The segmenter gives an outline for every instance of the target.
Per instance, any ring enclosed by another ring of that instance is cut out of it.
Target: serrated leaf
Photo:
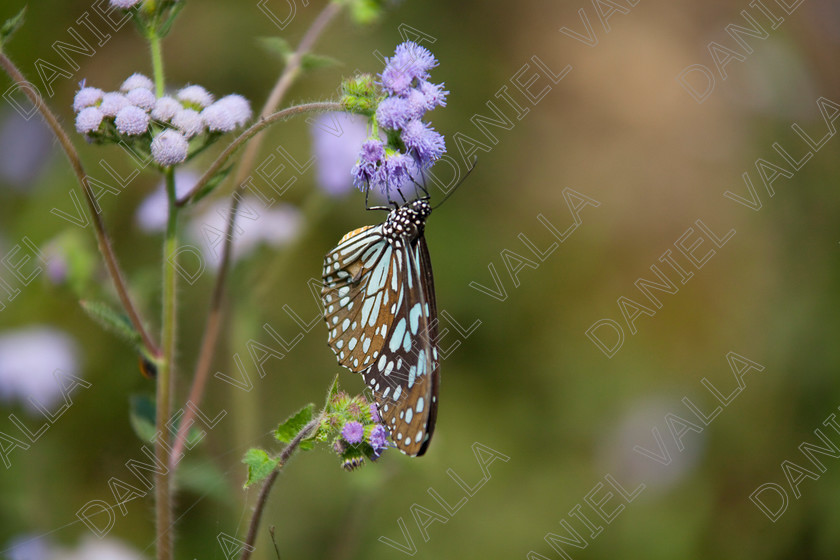
[[[82,300],[80,303],[85,312],[105,329],[115,334],[130,344],[136,349],[141,350],[141,335],[135,330],[128,317],[116,311],[105,303]]]
[[[25,5],[16,15],[6,20],[0,27],[0,52],[1,52],[6,43],[10,40],[12,36],[24,23],[24,16],[27,8]]]
[[[311,53],[307,53],[302,57],[301,64],[301,68],[305,71],[334,66],[340,66],[343,64],[338,60],[328,56],[318,55]]]
[[[132,395],[130,398],[130,422],[132,427],[141,440],[147,442],[152,442],[156,433],[155,415],[156,407],[154,399],[147,395]]]
[[[276,440],[287,444],[291,442],[298,434],[312,419],[314,408],[314,404],[310,403],[301,409],[295,414],[284,421],[277,429],[275,433]]]
[[[294,51],[286,40],[280,37],[260,37],[257,39],[260,45],[270,54],[276,55],[281,60],[285,62]]]
[[[248,467],[248,477],[244,487],[246,488],[251,485],[261,481],[268,477],[275,468],[279,462],[279,458],[271,458],[266,451],[258,448],[251,448],[246,453],[242,460]]]

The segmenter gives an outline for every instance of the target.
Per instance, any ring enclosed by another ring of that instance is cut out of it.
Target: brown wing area
[[[391,262],[392,247],[382,235],[380,225],[360,228],[345,235],[333,251],[327,254],[324,264],[322,298],[328,330],[328,343],[341,365],[356,373],[370,367],[382,348],[391,319],[390,310],[396,299],[396,284],[391,277],[397,267]]]
[[[380,414],[398,449],[411,456],[420,456],[426,451],[435,426],[439,380],[436,309],[431,267],[425,241],[421,235],[414,247],[402,252],[407,263],[400,283],[402,292],[397,298],[400,303],[393,326],[388,331],[385,345],[372,367],[362,373],[366,383],[374,393]]]

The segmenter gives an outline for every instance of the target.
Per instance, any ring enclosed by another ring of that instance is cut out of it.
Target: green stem
[[[150,46],[153,70],[153,74],[156,90],[156,96],[161,98],[164,94],[165,82],[163,67],[163,60],[161,44],[161,39],[154,30],[150,32],[148,39]]]
[[[155,451],[157,460],[160,464],[168,465],[171,459],[169,455],[171,433],[167,424],[170,418],[174,385],[174,371],[175,347],[177,323],[176,308],[177,279],[176,275],[177,243],[177,213],[174,171],[170,167],[166,172],[166,186],[169,213],[164,241],[163,260],[163,290],[162,335],[163,359],[157,375],[156,423],[157,438]],[[156,514],[157,560],[171,560],[173,544],[172,533],[172,469],[164,469],[156,475]]]

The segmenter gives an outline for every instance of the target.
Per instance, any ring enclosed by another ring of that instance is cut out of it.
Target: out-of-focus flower
[[[144,556],[135,550],[129,547],[119,540],[108,538],[101,540],[91,537],[86,537],[78,546],[76,550],[58,553],[52,560],[145,560]]]
[[[319,187],[330,195],[339,196],[349,191],[353,185],[353,177],[350,172],[358,156],[361,147],[367,136],[367,125],[364,117],[344,113],[321,115],[316,118],[311,128],[313,140],[313,149],[316,159],[316,180]]]
[[[199,109],[202,109],[209,106],[213,103],[213,97],[204,87],[197,85],[189,85],[178,91],[176,96],[178,100],[187,105],[192,105]]]
[[[201,116],[196,110],[185,108],[176,112],[171,121],[172,125],[179,129],[183,133],[186,138],[190,138],[203,132],[205,126]]]
[[[147,132],[150,119],[148,113],[141,108],[133,105],[128,105],[120,110],[116,115],[115,120],[115,126],[120,133],[130,136],[136,136]]]
[[[43,537],[35,535],[23,535],[12,539],[5,547],[7,560],[50,560],[54,557],[49,542]]]
[[[171,129],[167,129],[160,133],[152,140],[151,147],[151,153],[155,161],[162,166],[170,166],[184,162],[187,156],[189,145],[187,140],[181,133]]]
[[[61,388],[53,373],[59,371],[58,375],[76,375],[78,367],[78,350],[75,342],[69,335],[57,329],[40,326],[0,333],[0,399],[5,401],[18,400],[30,411],[34,412],[39,409],[31,400],[50,411],[61,395]]]
[[[160,232],[164,231],[168,218],[168,202],[164,182],[161,182],[152,194],[147,197],[139,206],[135,214],[135,220],[140,229],[146,232]],[[178,198],[185,196],[201,177],[190,169],[179,169],[175,175],[175,190]]]
[[[120,91],[124,92],[128,92],[135,89],[140,88],[153,91],[155,87],[151,79],[140,73],[134,73],[123,82],[120,87]]]
[[[54,148],[52,135],[43,120],[38,118],[25,119],[15,111],[4,112],[0,129],[0,180],[15,188],[26,188],[35,182],[39,175],[50,167],[46,164],[49,159],[50,153]]]
[[[233,94],[224,97],[210,105],[200,113],[210,131],[227,132],[244,125],[251,117],[252,113],[248,101],[243,97],[239,95]]]

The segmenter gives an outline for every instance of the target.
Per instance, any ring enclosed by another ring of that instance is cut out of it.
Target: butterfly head
[[[426,200],[422,199],[409,203],[390,212],[383,227],[383,233],[387,236],[394,238],[406,238],[413,240],[420,236],[424,230],[425,222],[431,212],[431,207]]]

